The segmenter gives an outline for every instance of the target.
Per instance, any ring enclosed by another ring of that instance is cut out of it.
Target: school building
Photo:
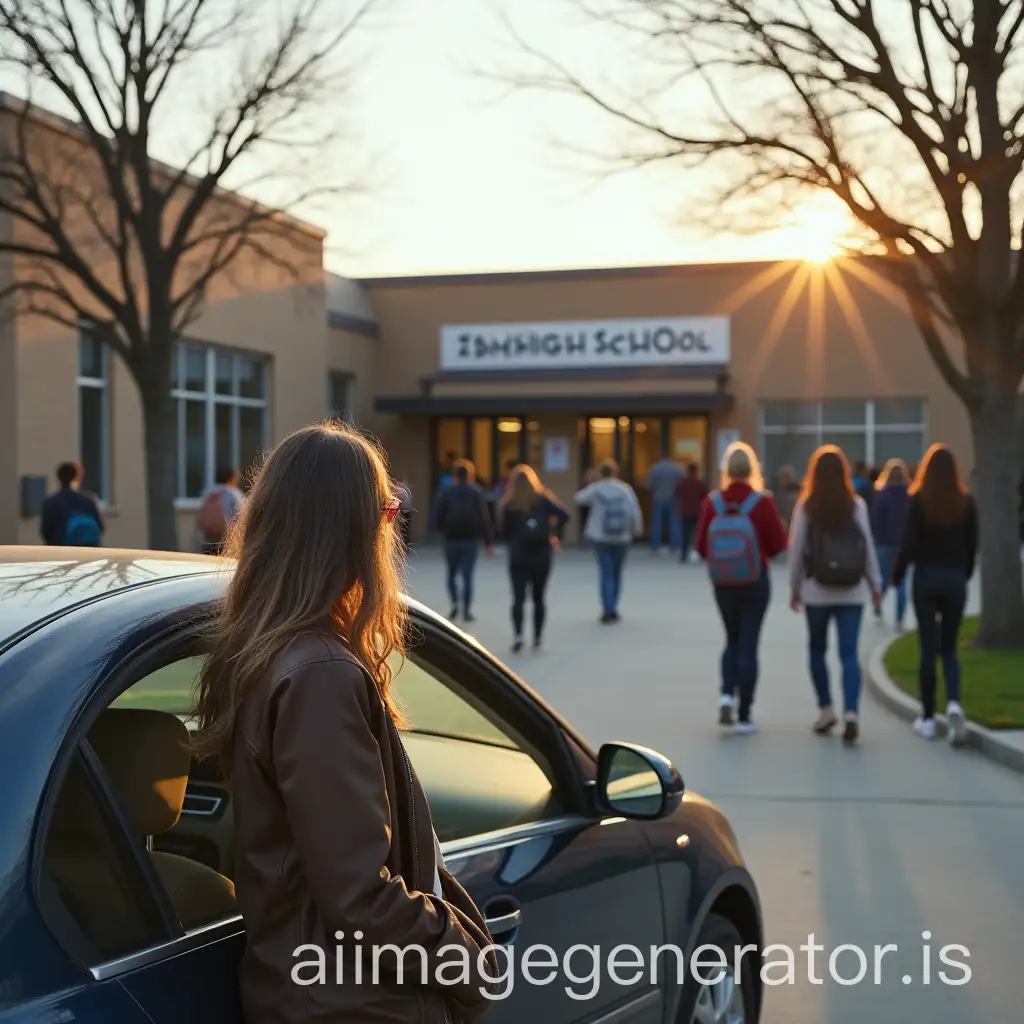
[[[288,271],[254,253],[245,254],[210,289],[207,305],[177,348],[172,392],[177,406],[179,544],[194,545],[194,514],[219,465],[246,466],[289,431],[330,414],[342,416],[383,441],[396,476],[410,484],[417,508],[413,534],[422,535],[436,484],[452,457],[470,457],[484,482],[495,482],[510,462],[529,462],[559,498],[569,501],[589,468],[610,455],[639,490],[649,467],[663,455],[696,463],[712,477],[723,447],[737,437],[757,445],[771,479],[786,464],[801,472],[815,446],[829,441],[873,465],[895,456],[915,461],[933,439],[950,442],[969,472],[973,461],[967,416],[932,364],[899,295],[872,259],[840,259],[821,265],[792,261],[469,274],[347,280],[323,270],[323,233],[308,224],[287,220],[279,242],[290,250]],[[36,543],[39,529],[26,496],[64,460],[80,459],[87,469],[86,486],[103,500],[111,546],[142,547],[147,542],[141,411],[137,391],[124,365],[85,334],[42,318],[2,316],[0,327],[0,543]],[[81,144],[55,117],[38,128],[55,151]],[[0,136],[11,131],[6,101],[0,105]],[[16,259],[4,271],[7,283],[23,270]],[[0,232],[19,230],[3,217]]]

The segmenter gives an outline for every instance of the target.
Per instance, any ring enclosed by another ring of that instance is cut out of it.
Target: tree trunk
[[[140,387],[143,410],[149,548],[157,550],[178,550],[176,515],[174,507],[176,492],[176,451],[177,447],[176,406],[171,394],[169,375],[156,374],[157,382]]]
[[[1001,385],[998,395],[992,395],[970,414],[975,453],[976,491],[979,518],[982,612],[977,644],[984,647],[1024,648],[1024,590],[1020,552],[1021,541],[1018,508],[1018,494],[1020,463],[1017,438],[1017,394]]]

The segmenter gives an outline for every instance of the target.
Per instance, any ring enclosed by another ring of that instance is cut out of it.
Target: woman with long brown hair
[[[842,450],[832,444],[820,447],[811,458],[801,497],[794,511],[790,537],[791,609],[805,609],[809,636],[809,664],[820,713],[812,728],[820,735],[828,734],[838,722],[832,701],[827,663],[828,631],[831,621],[835,619],[842,672],[844,707],[844,743],[853,744],[859,738],[859,703],[862,681],[858,644],[865,604],[880,600],[881,577],[865,500],[855,493],[849,464]]]
[[[248,935],[239,981],[246,1023],[421,1019],[435,1024],[475,1018],[485,1007],[478,956],[490,941],[480,913],[443,865],[426,800],[399,735],[391,692],[391,656],[402,651],[406,617],[400,594],[401,547],[393,522],[399,510],[381,454],[361,436],[338,422],[299,429],[269,454],[227,544],[238,565],[212,628],[212,649],[199,683],[197,754],[216,757],[232,785],[236,847],[236,890]],[[371,950],[386,944],[423,947],[431,967],[423,985],[385,974],[379,984],[333,983],[371,969]],[[475,977],[463,985],[442,985],[433,969],[440,949],[454,945],[464,950]],[[301,947],[315,947],[329,974],[329,984],[299,985],[292,979]]]
[[[546,618],[545,594],[553,562],[553,553],[559,546],[562,529],[570,517],[569,511],[543,485],[533,468],[524,464],[513,469],[499,504],[499,521],[501,535],[508,545],[508,564],[513,596],[511,614],[514,636],[512,649],[516,654],[523,649],[524,606],[528,587],[531,593],[533,605],[533,650],[540,651]]]
[[[903,542],[893,570],[893,584],[902,585],[908,568],[913,564],[912,597],[918,625],[920,695],[923,709],[913,728],[927,740],[935,737],[936,661],[941,658],[946,689],[948,737],[955,746],[966,740],[966,720],[960,702],[960,665],[957,653],[959,634],[966,602],[968,582],[974,571],[978,538],[977,512],[973,499],[964,483],[955,456],[947,446],[935,443],[927,452],[910,490],[910,500]]]

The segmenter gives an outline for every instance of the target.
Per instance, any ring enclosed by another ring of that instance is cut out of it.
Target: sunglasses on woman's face
[[[392,497],[381,509],[382,514],[388,523],[393,523],[401,508],[401,503],[400,499],[396,497]]]

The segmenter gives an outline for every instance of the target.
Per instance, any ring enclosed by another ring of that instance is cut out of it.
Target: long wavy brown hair
[[[270,453],[259,472],[241,514],[230,530],[225,553],[238,564],[211,629],[212,649],[198,681],[198,734],[193,747],[197,756],[218,758],[221,770],[229,771],[238,711],[248,692],[277,654],[294,637],[308,631],[332,631],[370,673],[388,710],[398,718],[391,696],[390,655],[403,652],[407,616],[401,597],[402,543],[382,512],[392,496],[385,460],[379,450],[344,423],[329,421],[291,433]]]
[[[940,526],[951,526],[963,520],[967,512],[969,491],[962,478],[958,463],[952,451],[947,445],[936,443],[928,449],[910,488],[910,495],[919,495],[927,520]]]
[[[804,481],[801,497],[808,520],[824,532],[833,532],[845,526],[854,514],[855,504],[855,494],[849,462],[841,449],[834,445],[825,445],[818,448],[812,455]]]
[[[537,473],[530,465],[522,464],[515,467],[511,472],[504,492],[499,501],[500,510],[508,508],[526,513],[530,512],[542,496],[546,496],[548,492],[541,482]]]

